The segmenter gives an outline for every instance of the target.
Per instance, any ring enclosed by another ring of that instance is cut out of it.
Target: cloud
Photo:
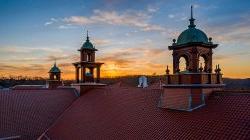
[[[72,16],[70,17],[62,19],[65,21],[65,22],[77,25],[90,24],[95,23],[95,21],[89,18],[81,16]]]
[[[147,10],[148,12],[153,13],[157,12],[159,9],[158,7],[150,5],[148,5]]]
[[[43,71],[46,70],[45,66],[41,64],[31,64],[19,66],[14,66],[16,65],[10,64],[0,63],[0,69],[4,71],[20,71],[18,72],[24,71],[28,72],[29,71],[37,71],[35,70],[39,71]]]
[[[44,23],[44,26],[47,26],[52,24],[58,21],[58,20],[54,18],[50,18],[50,20]]]
[[[73,69],[73,64],[71,63],[61,63],[57,65],[59,66],[57,67],[72,67]]]
[[[68,59],[71,58],[67,55],[65,55],[57,56],[52,55],[48,56],[45,60],[48,61],[55,61]]]
[[[0,58],[3,62],[10,63],[18,64],[19,65],[25,63],[36,63],[53,62],[56,60],[60,61],[61,60],[70,60],[70,61],[74,60],[74,54],[73,54],[69,52],[65,52],[68,50],[63,50],[65,49],[50,47],[52,48],[38,47],[37,46],[33,48],[32,47],[14,46],[0,46]],[[8,54],[12,54],[13,55],[8,55]]]
[[[72,29],[77,27],[70,25],[72,24],[68,24],[66,25],[59,25],[58,28],[61,29]]]
[[[201,6],[198,4],[193,4],[194,9],[195,8],[199,8]]]
[[[54,23],[50,21],[47,22],[46,23],[45,21],[44,26],[47,26]]]
[[[97,61],[106,63],[102,67],[102,76],[113,76],[135,74],[151,74],[155,72],[160,72],[163,66],[155,62],[163,53],[165,56],[165,48],[153,48],[154,42],[150,40],[144,40],[143,42],[135,45],[128,48],[117,48],[110,51],[106,52],[101,55],[97,55]],[[4,64],[0,64],[1,73],[4,73],[4,75],[23,75],[34,76],[38,75],[42,77],[47,77],[47,73],[53,64],[54,60],[57,59],[57,64],[63,72],[63,78],[70,78],[74,77],[74,68],[72,62],[80,61],[79,54],[49,53],[48,55],[29,57],[30,56],[19,58],[13,58],[6,60]],[[105,41],[101,39],[100,44],[110,43],[109,41]],[[16,63],[8,64],[12,61]],[[33,51],[32,49],[27,51]]]
[[[127,11],[123,13],[119,13],[115,11],[108,11],[94,10],[93,13],[93,15],[89,17],[81,16],[73,16],[64,18],[64,19],[62,20],[68,24],[79,25],[98,24],[106,24],[124,26],[128,26],[135,27],[139,28],[144,31],[163,31],[166,29],[159,25],[151,24],[150,25],[149,21],[151,18],[152,17],[148,14],[144,12],[132,11]]]
[[[187,20],[188,17],[181,17],[181,20]]]
[[[111,44],[111,41],[107,39],[93,39],[94,44],[98,46],[105,46]]]
[[[169,14],[168,17],[170,18],[174,18],[176,16],[172,14]]]
[[[225,54],[221,55],[223,54],[217,55],[213,58],[217,60],[231,59],[235,59],[235,58],[240,56],[243,57],[241,56],[249,55],[250,57],[250,51],[245,51],[247,52],[241,52],[230,54]]]
[[[220,40],[220,42],[227,43],[240,43],[238,44],[249,46],[250,44],[249,40],[250,32],[250,16],[248,15],[242,15],[240,18],[236,23],[230,22],[230,24],[219,24],[216,26],[212,25],[211,24],[212,28],[209,28],[209,32],[214,35],[215,40]],[[234,20],[236,19],[231,19]]]
[[[107,64],[113,64],[117,66],[117,67],[124,68],[129,68],[129,65],[133,64],[134,62],[133,60],[129,59],[120,58],[116,56],[110,56],[112,57],[108,56],[107,57],[103,57],[102,60],[103,61]]]
[[[17,54],[18,53],[22,54],[27,53],[41,52],[52,53],[56,53],[61,52],[63,51],[59,48],[54,49],[52,48],[41,46],[32,47],[22,46],[0,46],[0,53],[13,53]]]
[[[144,73],[145,74],[150,74],[155,72],[159,72],[164,66],[161,64],[156,63],[156,62],[161,55],[165,54],[167,48],[156,48],[152,47],[154,43],[149,40],[147,40],[143,42],[145,43],[141,43],[135,46],[128,48],[122,48],[114,50],[111,52],[104,54],[100,57],[98,57],[98,60],[105,62],[105,64],[103,68],[105,72],[105,75],[113,75],[140,74]]]

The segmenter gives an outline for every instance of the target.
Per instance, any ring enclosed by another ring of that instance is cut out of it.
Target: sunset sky
[[[180,33],[188,28],[190,13],[190,6],[194,5],[194,15],[196,27],[204,31],[208,37],[212,37],[214,42],[220,45],[214,50],[213,57],[213,65],[220,64],[224,77],[239,78],[250,78],[250,72],[250,1],[246,0],[237,1],[233,0],[132,0],[25,0],[0,0],[0,76],[19,75],[47,77],[49,70],[53,64],[55,59],[60,68],[63,72],[63,79],[74,79],[74,68],[72,63],[79,60],[79,52],[77,51],[86,40],[86,31],[89,30],[90,39],[97,49],[97,61],[104,62],[101,71],[103,76],[110,76],[142,74],[164,74],[167,65],[169,65],[172,73],[172,52],[168,50],[168,46],[172,44],[172,39],[177,38]]]

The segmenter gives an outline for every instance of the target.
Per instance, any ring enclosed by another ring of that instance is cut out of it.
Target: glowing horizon
[[[172,72],[172,52],[168,50],[168,46],[172,44],[172,39],[177,38],[179,34],[187,28],[188,24],[190,5],[194,4],[194,16],[197,27],[213,38],[213,42],[220,45],[213,52],[213,66],[219,63],[222,69],[223,77],[234,78],[250,78],[250,63],[246,61],[250,58],[250,42],[249,38],[250,32],[250,17],[247,4],[233,1],[220,1],[198,2],[194,0],[188,1],[152,1],[136,2],[107,0],[85,1],[69,1],[65,0],[59,1],[29,1],[21,2],[17,0],[9,1],[0,1],[2,22],[0,24],[0,29],[2,36],[0,39],[0,76],[8,77],[10,75],[16,76],[43,77],[48,77],[48,72],[55,60],[62,71],[62,79],[74,79],[75,70],[72,63],[78,61],[80,55],[78,50],[86,39],[86,29],[90,31],[90,40],[99,51],[96,52],[97,61],[106,63],[101,68],[101,77],[110,77],[130,75],[150,75],[154,74],[161,75],[165,74],[167,64]],[[230,7],[233,3],[234,7]]]

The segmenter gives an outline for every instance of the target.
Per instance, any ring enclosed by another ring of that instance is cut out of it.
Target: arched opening
[[[204,72],[205,70],[206,72],[207,67],[206,62],[206,57],[204,55],[200,55],[202,56],[199,56],[199,68],[201,68],[202,66]]]
[[[179,68],[180,72],[187,71],[188,69],[188,64],[187,57],[186,59],[183,55],[181,58],[180,56],[179,63]]]
[[[87,63],[89,60],[89,56],[90,55],[86,54],[86,59]]]
[[[88,68],[86,68],[85,72],[86,74],[90,73],[90,69]]]
[[[54,73],[53,75],[53,80],[56,80],[57,78],[57,77]]]
[[[94,82],[94,77],[93,68],[86,68],[86,72],[85,70],[86,74],[85,72],[86,79],[86,82]]]
[[[91,54],[89,52],[87,55],[87,60],[88,62],[91,61]]]

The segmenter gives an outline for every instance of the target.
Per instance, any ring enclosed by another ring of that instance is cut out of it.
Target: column
[[[52,79],[54,78],[52,73],[50,73],[50,80],[54,80]]]
[[[191,51],[192,54],[191,56],[192,66],[192,72],[198,72],[199,70],[199,62],[198,51],[195,45],[192,49],[192,53]]]
[[[92,76],[91,81],[92,82],[94,82],[94,68],[93,67],[88,69],[90,69],[90,72]]]
[[[83,84],[86,80],[85,78],[86,68],[85,67],[81,66],[81,81]]]
[[[211,48],[208,55],[208,64],[207,68],[208,66],[208,71],[209,73],[213,73],[212,64],[212,56],[213,52]]]
[[[90,68],[90,72],[93,76],[94,72],[93,74],[94,68]]]
[[[75,73],[76,71],[75,75],[76,83],[79,83],[79,67],[77,66],[75,66]]]
[[[62,74],[58,73],[57,76],[57,80],[60,81],[61,77],[60,75]]]
[[[208,68],[209,70],[208,65],[208,60],[206,58],[205,63],[204,70],[202,71],[207,72],[208,72]]]
[[[173,55],[172,53],[173,59],[173,74],[175,74],[177,69],[177,61],[176,63],[177,59],[176,58],[177,56],[175,52],[175,50],[173,50]]]
[[[93,52],[92,55],[92,62],[95,62],[95,52]]]
[[[97,75],[97,81],[95,82],[99,83],[100,81],[100,66],[97,66],[97,71],[96,69]]]

